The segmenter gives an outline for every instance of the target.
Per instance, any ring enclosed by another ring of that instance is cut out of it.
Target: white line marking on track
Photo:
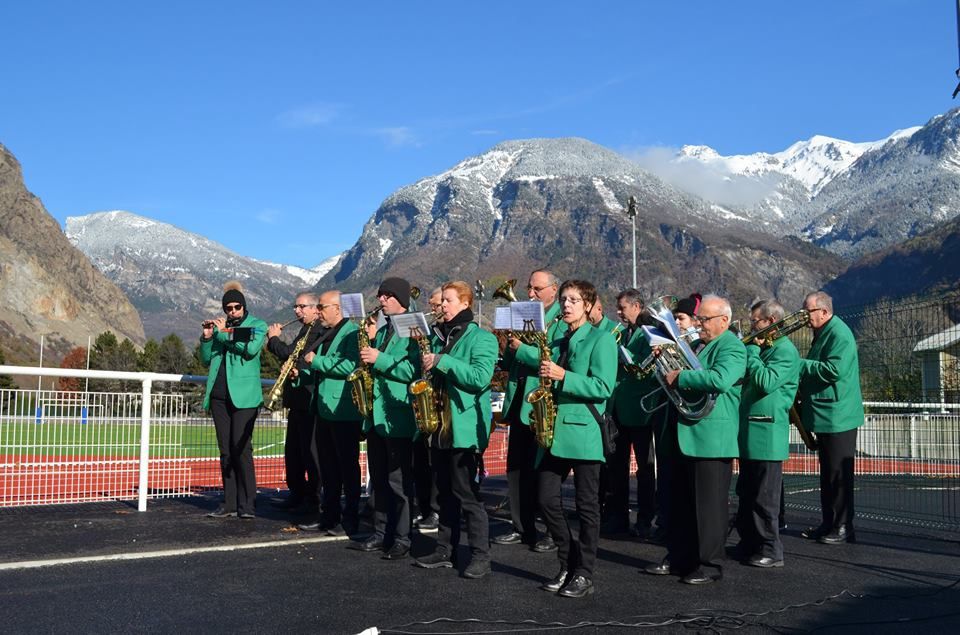
[[[0,571],[5,571],[31,569],[53,566],[103,562],[110,562],[172,557],[187,555],[257,549],[276,547],[347,541],[348,537],[328,536],[305,538],[242,544],[176,549],[156,551],[112,554],[67,558],[0,563]]]

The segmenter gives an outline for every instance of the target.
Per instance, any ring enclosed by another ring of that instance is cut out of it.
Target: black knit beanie
[[[677,303],[674,313],[683,313],[691,317],[695,317],[699,308],[701,300],[701,294],[695,293],[688,297],[680,299]]]
[[[231,303],[239,303],[243,308],[246,314],[246,307],[245,298],[242,292],[236,289],[230,289],[223,294],[222,301],[222,308],[225,313],[227,305]]]
[[[397,300],[405,309],[409,307],[410,303],[410,294],[411,284],[406,280],[401,278],[393,277],[383,280],[377,292],[377,296],[388,294],[394,296]]]

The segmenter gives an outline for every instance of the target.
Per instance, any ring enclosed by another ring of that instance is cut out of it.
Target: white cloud
[[[415,133],[412,128],[405,126],[391,127],[377,128],[370,131],[375,135],[381,137],[389,147],[403,147],[407,146],[420,147],[422,144]]]
[[[678,149],[666,146],[652,146],[623,151],[625,155],[644,169],[659,177],[675,187],[703,198],[724,205],[738,207],[747,207],[757,204],[774,193],[778,183],[783,177],[775,173],[756,175],[746,175],[733,173],[721,162],[704,162],[688,158],[678,160]]]
[[[264,209],[256,214],[255,218],[262,223],[272,225],[277,223],[281,220],[283,215],[279,210],[273,209]]]
[[[277,119],[282,126],[289,128],[307,128],[324,126],[336,119],[340,111],[340,107],[336,104],[324,103],[317,103],[286,111],[280,114]]]

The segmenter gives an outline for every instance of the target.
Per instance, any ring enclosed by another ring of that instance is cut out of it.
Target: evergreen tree
[[[160,346],[155,340],[149,339],[144,346],[143,350],[139,353],[137,361],[137,369],[143,372],[163,372],[157,370]]]
[[[0,376],[0,389],[11,389],[16,388],[16,384],[14,382],[12,377],[4,374]],[[2,349],[0,349],[0,365],[4,365],[6,363]]]

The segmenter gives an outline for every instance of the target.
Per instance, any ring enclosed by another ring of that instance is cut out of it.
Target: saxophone
[[[282,404],[282,398],[286,382],[299,357],[306,345],[311,330],[313,326],[319,319],[315,319],[308,327],[304,335],[295,345],[293,350],[281,368],[279,375],[272,388],[265,403],[265,407],[272,411],[278,409]]]
[[[368,364],[360,362],[357,368],[347,378],[351,388],[351,397],[362,418],[368,418],[372,415],[373,401],[373,378]],[[358,347],[361,351],[365,348],[370,346],[370,339],[366,328],[368,319],[383,308],[378,306],[369,312],[361,322],[358,331]]]
[[[552,445],[554,438],[554,431],[556,415],[556,407],[553,399],[552,386],[552,380],[545,377],[540,377],[540,386],[526,395],[526,400],[533,408],[530,417],[530,424],[538,445],[545,449],[549,449]],[[541,362],[552,360],[550,348],[547,342],[547,331],[541,332],[532,333],[532,338],[540,350],[540,358]]]
[[[432,375],[431,371],[425,371],[421,377],[410,384],[408,389],[410,394],[413,398],[411,402],[417,426],[420,432],[425,435],[431,435],[440,428],[448,430],[448,421],[442,415],[443,409],[438,407],[439,397],[434,390],[432,383]],[[419,345],[422,356],[431,353],[429,338],[419,334],[412,335]]]

